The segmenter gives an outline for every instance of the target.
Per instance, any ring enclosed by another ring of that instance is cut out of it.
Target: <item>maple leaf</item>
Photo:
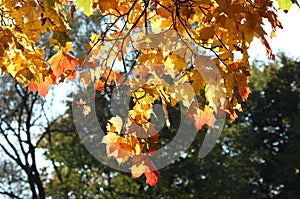
[[[282,10],[286,11],[290,10],[290,9],[292,6],[292,1],[290,0],[278,0],[279,8]]]
[[[158,15],[159,15],[163,18],[167,19],[172,17],[172,13],[166,9],[161,7],[158,7],[156,10]]]
[[[123,138],[120,138],[117,134],[113,133],[109,133],[103,137],[102,142],[106,144],[106,152],[108,157],[112,157],[117,158],[118,156],[118,151],[119,147],[117,143]]]
[[[86,100],[85,102],[83,99],[81,99],[75,103],[77,103],[77,105],[82,106],[83,110],[82,113],[84,117],[85,117],[91,113],[91,108],[88,104],[87,106]]]
[[[85,117],[91,113],[91,107],[87,105],[84,105],[83,108],[83,112],[82,112],[84,117]]]
[[[150,185],[150,186],[154,186],[158,181],[159,173],[156,167],[150,159],[148,155],[143,154],[141,155],[133,157],[131,170],[132,176],[132,178],[137,178],[144,174],[146,178],[146,183]]]
[[[84,10],[85,15],[90,16],[92,13],[92,2],[89,0],[76,0],[76,7],[79,8],[83,8]]]
[[[103,14],[108,12],[112,9],[117,9],[118,7],[118,1],[116,0],[99,0],[98,2],[93,4],[93,6],[94,8],[98,6],[99,6],[99,8]]]
[[[73,3],[74,2],[70,2],[70,11],[69,9],[70,13],[69,15],[73,23],[74,19],[74,12],[76,12],[76,8]]]
[[[114,157],[120,165],[124,163],[132,156],[134,151],[131,145],[127,143],[125,139],[119,135],[115,133],[109,133],[103,137],[102,142],[106,144],[106,148],[108,157]]]
[[[238,117],[234,109],[233,108],[232,104],[228,101],[228,98],[226,101],[226,109],[225,111],[232,121],[233,121]]]
[[[88,72],[81,72],[80,75],[80,79],[83,84],[84,88],[86,89],[89,84],[92,80],[91,74]]]
[[[131,168],[132,179],[133,178],[138,178],[147,171],[149,170],[149,167],[142,163],[138,165],[136,164],[134,164]]]
[[[146,183],[150,185],[150,186],[154,186],[158,181],[159,173],[156,167],[153,163],[147,155],[147,157],[145,163],[149,167],[149,171],[147,171],[143,174],[145,175],[147,180],[146,179]]]
[[[134,155],[138,155],[141,154],[141,150],[142,144],[141,144],[136,136],[132,134],[126,134],[125,137],[126,143],[127,143],[132,147]]]
[[[41,96],[45,97],[48,93],[49,88],[49,84],[46,82],[42,82],[38,87],[38,91]]]
[[[226,90],[223,83],[218,83],[220,84],[207,84],[205,87],[205,97],[208,104],[212,109],[213,111],[218,112],[219,109],[224,109],[225,105],[226,91]]]
[[[193,69],[192,72],[188,73],[187,74],[187,75],[189,79],[192,83],[192,87],[194,88],[195,93],[199,95],[200,93],[200,89],[203,89],[205,85],[205,82],[202,76],[199,72],[198,70]]]
[[[99,91],[104,91],[105,86],[105,82],[104,82],[101,80],[97,80],[94,85],[94,88]]]
[[[153,187],[158,181],[159,174],[158,170],[154,170],[154,171],[145,172],[144,174],[146,177],[147,178],[146,183]]]
[[[84,101],[81,97],[80,100],[75,103],[80,106],[86,105],[86,101]]]
[[[201,28],[199,35],[201,39],[205,41],[209,39],[214,37],[215,31],[215,27],[213,26],[208,26],[210,27],[206,27],[202,29]]]
[[[226,87],[230,94],[229,95],[231,96],[234,89],[237,87],[239,91],[239,93],[243,100],[245,100],[247,99],[249,94],[251,93],[248,84],[248,77],[250,76],[250,72],[248,68],[242,66],[242,62],[236,62],[228,65],[228,67],[231,71],[231,73],[226,74],[225,77],[225,82],[227,85],[227,87]]]
[[[131,145],[124,143],[120,143],[120,145],[117,145],[118,155],[115,157],[118,163],[120,164],[124,164],[129,158],[130,157],[133,155],[133,150],[131,146]]]
[[[60,50],[59,50],[57,54],[53,55],[49,61],[48,62],[50,65],[54,75],[57,77],[59,77],[67,71],[72,71],[70,72],[76,71],[76,66],[79,65],[80,65],[78,60],[67,53],[72,50],[71,44],[67,43],[66,47],[64,47]]]
[[[100,73],[96,74],[96,78],[101,78],[105,80],[101,81],[103,80],[97,80],[95,84],[99,84],[100,85],[95,86],[95,90],[98,86],[99,89],[102,85],[103,87],[105,82],[106,85],[112,84],[112,81],[114,81],[116,85],[120,85],[120,81],[122,80],[122,74],[118,71],[114,71],[109,68],[105,68],[104,70],[98,71]],[[101,92],[101,89],[100,90]]]
[[[117,115],[116,117],[113,117],[109,120],[107,121],[109,122],[107,126],[107,128],[108,132],[112,132],[121,133],[123,122],[122,118],[121,117]]]
[[[28,85],[29,91],[30,92],[36,90],[38,90],[39,94],[40,95],[44,97],[48,94],[49,86],[53,84],[54,84],[56,79],[53,74],[50,74],[43,79],[35,80],[37,81],[31,80]]]
[[[52,41],[55,45],[57,43],[59,45],[66,46],[66,45],[70,39],[67,33],[63,31],[64,32],[58,31],[53,31]]]
[[[186,60],[180,56],[176,54],[172,53],[165,58],[164,64],[168,70],[168,73],[174,78],[176,74],[176,72],[179,73],[181,72],[188,67]]]
[[[29,84],[28,86],[29,90],[29,92],[31,92],[38,89],[38,86],[35,81],[32,80]]]
[[[211,127],[214,128],[214,125],[216,121],[216,119],[213,113],[213,111],[209,106],[205,105],[204,108],[205,109],[200,109],[197,105],[197,103],[193,103],[191,107],[189,109],[187,113],[187,118],[191,118],[194,120],[194,124],[196,128],[198,131],[206,124]]]
[[[32,81],[31,81],[28,86],[29,88],[29,92],[36,90],[38,90],[40,96],[45,97],[48,93],[49,88],[47,87],[49,87],[49,83],[43,82],[42,82],[38,85],[36,82]]]

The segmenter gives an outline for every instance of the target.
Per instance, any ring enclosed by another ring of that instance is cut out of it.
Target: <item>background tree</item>
[[[2,144],[1,152],[3,156],[3,161],[1,165],[1,180],[2,184],[1,189],[1,194],[19,198],[27,198],[31,196],[41,198],[45,197],[44,193],[39,194],[35,186],[34,175],[41,177],[40,189],[43,190],[44,183],[48,180],[55,181],[54,177],[50,180],[46,175],[47,168],[40,168],[35,164],[40,162],[42,158],[38,148],[41,140],[51,131],[44,128],[48,122],[48,125],[61,117],[53,118],[56,113],[52,114],[56,110],[48,110],[51,105],[51,97],[46,101],[35,92],[29,93],[28,88],[24,88],[21,84],[11,83],[11,78],[8,74],[0,78],[1,85],[5,85],[1,88],[1,134],[5,139],[0,144]],[[79,57],[87,53],[83,50],[82,42],[88,42],[90,33],[96,32],[97,26],[94,22],[97,15],[90,17],[75,13],[73,23],[71,23],[72,29],[69,33],[72,40],[74,40],[74,48]],[[45,46],[45,56],[50,57],[57,51],[51,47],[51,34],[48,32],[40,35],[40,39],[37,44],[39,46]],[[5,155],[5,151],[15,155],[27,164],[26,167],[20,167],[22,166],[9,156]],[[58,195],[66,198],[68,195]],[[55,188],[51,191],[56,194]],[[26,186],[32,183],[32,187]],[[26,173],[31,176],[34,177],[28,177]],[[5,125],[7,123],[12,126]],[[30,152],[28,150],[31,145]],[[73,187],[77,186],[74,183]]]
[[[1,155],[3,155],[0,164],[0,185],[1,183],[0,190],[0,194],[5,198],[14,198],[18,199],[31,197],[30,196],[28,182],[22,171],[22,170],[16,163],[12,161],[7,158],[3,158],[4,154]]]
[[[261,175],[263,180],[261,186],[266,195],[270,196],[279,194],[280,197],[294,198],[298,196],[295,187],[299,182],[299,176],[296,169],[299,168],[299,160],[296,160],[297,150],[295,150],[296,144],[299,140],[299,128],[297,120],[299,117],[299,90],[300,66],[299,62],[292,60],[281,53],[280,61],[274,64],[269,64],[264,66],[264,73],[268,78],[266,86],[262,91],[254,93],[253,98],[256,99],[256,110],[249,104],[251,110],[247,117],[251,118],[248,122],[252,125],[252,132],[259,135],[257,138],[259,142],[262,151],[261,158]]]
[[[38,168],[37,151],[37,147],[43,136],[42,132],[45,125],[44,103],[41,99],[37,92],[33,92],[29,93],[28,90],[18,83],[12,83],[4,82],[6,78],[1,78],[1,84],[5,85],[0,88],[1,107],[0,118],[0,133],[1,141],[0,145],[1,151],[9,161],[2,165],[2,172],[6,173],[6,175],[10,175],[10,178],[18,177],[11,182],[15,184],[17,179],[21,186],[25,181],[29,185],[32,198],[45,198],[42,175]],[[1,193],[19,193],[18,190],[8,190]],[[19,186],[13,187],[3,187],[9,189],[14,188],[18,189]],[[11,172],[5,172],[5,169],[13,171]]]

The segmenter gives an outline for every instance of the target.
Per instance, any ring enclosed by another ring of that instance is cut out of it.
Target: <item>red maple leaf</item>
[[[153,187],[158,181],[159,173],[156,167],[147,155],[145,162],[146,166],[147,164],[149,168],[149,171],[148,172],[144,172],[144,174],[147,180],[146,179],[146,183]]]
[[[137,178],[144,174],[146,178],[146,183],[153,187],[158,181],[159,173],[156,167],[150,159],[148,155],[144,154],[136,156],[135,156],[132,161],[131,173],[133,178]]]

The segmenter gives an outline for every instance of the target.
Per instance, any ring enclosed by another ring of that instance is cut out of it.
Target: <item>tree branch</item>
[[[21,198],[13,193],[14,192],[0,191],[1,196],[2,195],[6,195],[10,197],[10,198],[17,199],[23,199]]]

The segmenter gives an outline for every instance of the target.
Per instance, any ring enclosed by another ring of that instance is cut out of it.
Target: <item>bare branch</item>
[[[23,199],[21,198],[13,193],[14,192],[0,191],[1,196],[2,195],[6,195],[10,197],[10,198],[19,199]]]

